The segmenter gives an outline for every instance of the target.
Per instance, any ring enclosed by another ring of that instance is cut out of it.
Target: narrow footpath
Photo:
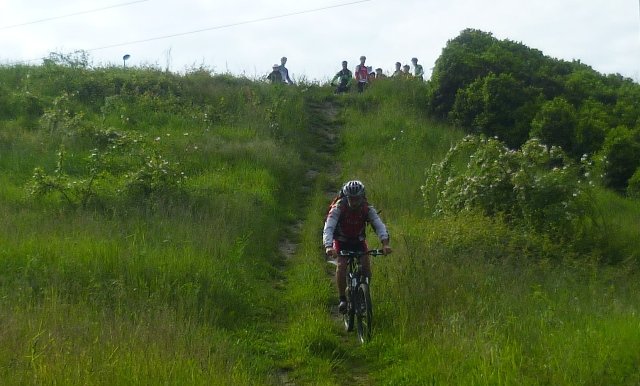
[[[309,163],[309,167],[302,182],[303,189],[309,192],[309,196],[317,195],[318,186],[324,187],[323,192],[325,209],[341,185],[341,165],[335,161],[339,143],[339,134],[341,127],[339,120],[339,105],[333,102],[312,102],[309,106],[313,124],[308,129],[313,133],[316,140],[313,144],[313,161]],[[337,295],[335,295],[336,301],[331,302],[328,311],[338,333],[339,347],[331,356],[330,365],[333,373],[335,382],[329,382],[334,384],[355,385],[369,385],[373,384],[368,375],[368,370],[364,361],[351,354],[355,350],[359,349],[359,344],[354,333],[347,333],[344,329],[343,319],[337,308]],[[286,235],[280,242],[279,249],[285,260],[283,270],[287,270],[292,264],[296,264],[293,259],[321,259],[322,252],[320,246],[321,224],[315,219],[306,219],[300,218],[287,230]],[[318,230],[318,249],[317,256],[300,256],[305,248],[301,246],[302,232],[309,226],[308,221],[313,221]],[[281,368],[278,372],[278,384],[289,386],[307,384],[304,380],[298,383],[293,374],[297,371],[308,372],[294,367]],[[328,261],[324,265],[327,284],[331,286],[332,294],[336,294],[335,271],[335,265]],[[285,281],[279,285],[285,291],[295,290],[289,286],[297,284]],[[312,201],[309,205],[315,205]],[[287,276],[285,271],[283,276]],[[322,183],[318,184],[319,179]]]

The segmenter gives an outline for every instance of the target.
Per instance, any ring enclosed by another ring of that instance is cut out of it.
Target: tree
[[[572,153],[573,149],[575,133],[577,121],[575,108],[562,97],[557,97],[552,100],[544,103],[532,122],[532,129],[529,136],[533,138],[538,138],[545,144],[551,146],[560,146],[565,152]]]
[[[451,117],[455,122],[473,133],[482,133],[491,137],[496,136],[512,148],[518,148],[527,138],[533,113],[529,102],[536,99],[529,96],[535,94],[532,89],[525,87],[523,83],[517,80],[511,74],[498,74],[491,73],[485,77],[478,79],[467,87],[459,91],[456,96],[456,100],[452,108]]]
[[[602,151],[604,166],[603,164],[605,186],[613,189],[619,192],[624,192],[628,185],[629,180],[640,165],[640,130],[633,131],[623,126],[619,126],[610,131],[607,135]]]
[[[490,68],[485,62],[481,54],[498,40],[491,35],[493,34],[471,29],[466,29],[456,38],[448,42],[441,55],[436,61],[430,82],[429,101],[430,111],[439,117],[446,118],[454,103],[458,90],[466,87],[478,78],[486,75]]]
[[[610,127],[608,114],[605,106],[601,103],[593,99],[588,99],[582,105],[578,111],[578,119],[576,128],[575,149],[574,153],[577,155],[582,155],[584,154],[591,155],[600,150],[604,142],[607,130]]]

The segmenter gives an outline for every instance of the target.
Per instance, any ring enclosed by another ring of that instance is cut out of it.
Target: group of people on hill
[[[376,79],[386,78],[387,76],[383,73],[382,68],[376,68],[374,72],[373,67],[365,65],[366,60],[366,56],[360,56],[360,62],[355,68],[355,75],[349,70],[347,61],[342,61],[342,68],[332,79],[331,84],[336,87],[335,93],[349,92],[355,80],[358,92],[363,92],[367,85]],[[422,65],[418,64],[418,59],[415,57],[411,59],[414,70],[411,74],[411,67],[408,63],[403,66],[400,62],[395,62],[395,70],[391,77],[394,78],[423,80],[424,74],[424,70]],[[285,65],[287,61],[287,57],[281,57],[281,64],[274,64],[271,72],[266,78],[272,83],[279,83],[294,84],[289,75],[288,70]]]
[[[368,84],[377,79],[387,78],[383,73],[381,68],[376,68],[374,72],[372,67],[365,64],[366,60],[366,56],[360,56],[360,63],[355,68],[355,79],[357,83],[357,88],[358,92],[364,91]],[[338,93],[348,92],[351,88],[354,78],[353,74],[348,68],[348,61],[342,61],[342,68],[332,79],[331,84],[337,87],[335,91]],[[413,75],[410,71],[411,67],[407,64],[403,65],[399,62],[395,62],[395,70],[391,77],[396,78],[410,79],[413,78],[423,80],[424,72],[422,65],[418,64],[418,59],[414,57],[412,61],[414,69]]]
[[[272,72],[268,75],[267,79],[272,83],[282,83],[293,84],[293,82],[289,76],[288,70],[286,67],[287,57],[281,57],[281,64],[274,64],[272,68]]]

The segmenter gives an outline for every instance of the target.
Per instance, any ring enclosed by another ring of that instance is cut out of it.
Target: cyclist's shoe
[[[341,314],[346,314],[347,310],[347,304],[346,300],[340,300],[340,302],[338,306],[338,309]]]

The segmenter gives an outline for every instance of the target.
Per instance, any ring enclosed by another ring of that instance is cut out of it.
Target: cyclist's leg
[[[363,272],[365,276],[369,279],[370,282],[371,278],[371,272],[370,257],[369,255],[366,255],[362,256],[361,260],[363,267]],[[366,242],[366,240],[363,240],[361,244],[361,250],[364,252],[368,251],[368,246]]]
[[[338,255],[341,249],[340,241],[334,239],[333,243],[333,247],[338,254],[337,258],[336,273],[336,280],[339,296],[341,300],[345,298],[346,283],[346,279],[347,261],[346,257]]]

